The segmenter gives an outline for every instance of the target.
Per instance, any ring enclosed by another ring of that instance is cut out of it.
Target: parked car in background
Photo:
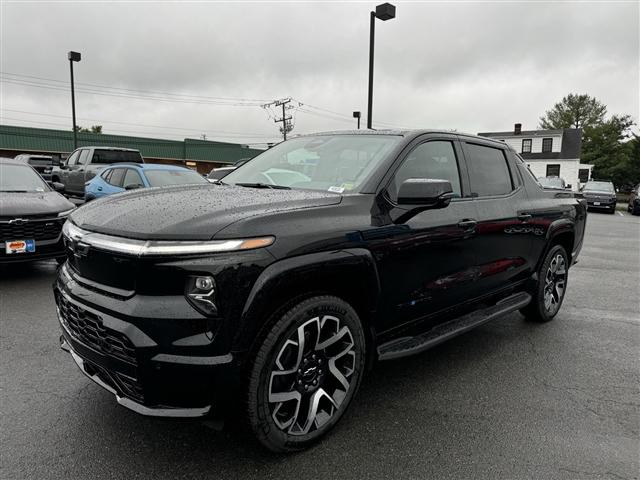
[[[20,160],[1,158],[0,163],[0,263],[5,263],[54,258],[63,262],[65,253],[62,238],[62,226],[75,207],[72,203],[46,183],[33,167]],[[53,185],[61,189],[59,184]]]
[[[144,163],[142,156],[138,150],[114,147],[81,147],[71,153],[67,160],[52,172],[52,180],[60,183],[64,185],[64,193],[68,195],[72,195],[84,197],[85,191],[85,184],[95,176],[99,170],[107,165],[126,162],[140,164]]]
[[[615,213],[617,198],[615,187],[611,181],[597,181],[591,180],[586,183],[582,189],[585,198],[589,209],[602,210],[606,210],[610,213]]]
[[[54,292],[61,332],[61,344],[85,375],[113,394],[119,404],[148,416],[191,417],[240,413],[262,445],[279,452],[301,450],[317,441],[337,424],[351,403],[367,368],[380,361],[416,354],[503,315],[519,310],[532,321],[548,322],[558,314],[565,294],[569,272],[583,245],[586,210],[581,194],[543,190],[516,152],[503,142],[473,136],[437,131],[360,131],[300,136],[278,144],[229,174],[221,184],[143,190],[85,205],[72,214],[64,229],[69,259],[58,272]]]
[[[173,185],[206,184],[207,180],[195,171],[186,167],[162,164],[131,164],[124,163],[106,167],[85,185],[85,201],[89,201],[109,195],[139,188],[158,187]]]
[[[572,185],[567,185],[564,179],[560,177],[556,176],[551,176],[547,177],[538,177],[538,181],[542,186],[546,188],[559,189],[565,190],[566,189],[570,189]]]
[[[627,210],[634,215],[640,215],[640,183],[631,191],[629,198]]]
[[[212,169],[206,178],[210,182],[214,183],[220,180],[233,171],[238,167],[232,166],[230,167],[221,167]]]
[[[14,158],[15,160],[25,162],[32,166],[42,177],[46,181],[52,181],[53,160],[51,156],[34,154],[20,154]]]

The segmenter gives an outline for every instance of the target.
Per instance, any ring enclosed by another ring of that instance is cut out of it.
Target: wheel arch
[[[380,285],[376,267],[371,252],[365,249],[348,249],[338,251],[315,253],[284,259],[269,266],[261,273],[251,289],[232,342],[232,350],[242,355],[253,350],[280,315],[304,299],[319,295],[333,295],[352,305],[362,322],[368,347],[375,336],[372,319],[377,306],[380,289]],[[372,353],[373,348],[367,348]]]
[[[556,245],[561,245],[566,251],[570,266],[572,263],[572,257],[575,249],[576,235],[574,223],[568,219],[561,219],[552,223],[547,232],[547,245],[538,261],[537,268],[541,265],[550,249]]]

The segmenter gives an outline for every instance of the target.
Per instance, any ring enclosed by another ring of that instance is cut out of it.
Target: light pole
[[[81,54],[79,52],[69,51],[68,54],[68,58],[70,65],[71,92],[72,108],[73,133],[74,143],[74,150],[77,149],[77,128],[76,124],[75,101],[74,83],[74,79],[73,62],[80,62],[81,58]]]
[[[353,117],[357,119],[357,129],[360,129],[360,125],[361,113],[360,111],[354,111],[353,113]]]
[[[385,3],[380,5],[376,6],[376,10],[370,12],[370,32],[369,65],[368,103],[367,122],[367,128],[372,129],[372,114],[373,92],[373,79],[374,57],[375,20],[377,18],[383,21],[395,18],[395,6],[389,3]]]

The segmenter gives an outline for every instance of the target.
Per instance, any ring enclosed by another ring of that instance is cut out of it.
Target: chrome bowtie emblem
[[[30,220],[26,219],[20,218],[16,218],[9,221],[8,224],[13,225],[22,225],[28,222]]]

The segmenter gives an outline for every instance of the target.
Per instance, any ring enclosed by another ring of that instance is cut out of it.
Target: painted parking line
[[[619,211],[617,212],[620,216],[624,217],[624,214],[621,212]]]

